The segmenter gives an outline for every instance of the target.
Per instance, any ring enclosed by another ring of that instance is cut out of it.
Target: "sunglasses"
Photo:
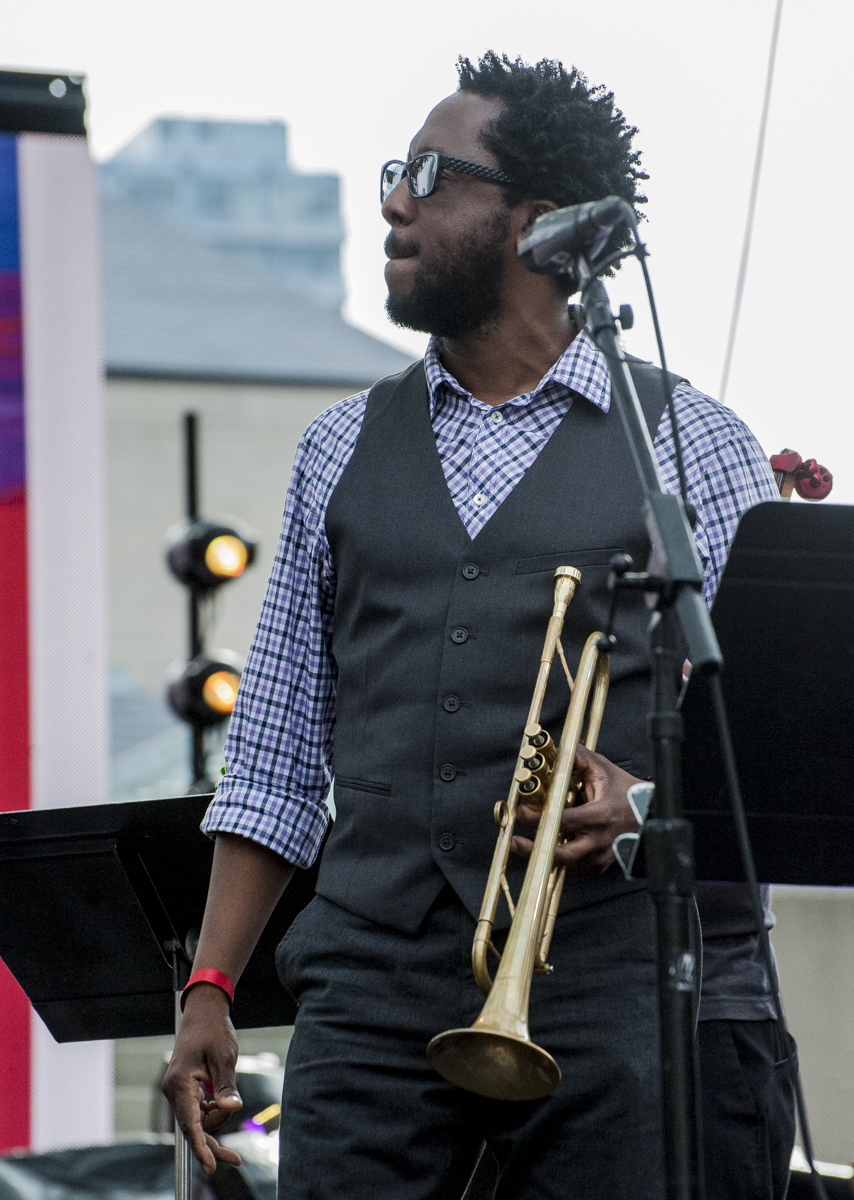
[[[407,162],[392,160],[384,164],[381,170],[381,203],[385,202],[392,191],[406,175],[410,194],[415,198],[426,198],[436,191],[444,170],[448,169],[491,182],[509,184],[514,182],[509,176],[498,170],[464,161],[435,152],[426,152]]]

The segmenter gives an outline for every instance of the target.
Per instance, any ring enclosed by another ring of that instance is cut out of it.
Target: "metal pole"
[[[197,448],[197,414],[193,412],[185,412],[184,417],[185,478],[186,514],[189,521],[195,521],[198,517],[198,471]]]
[[[187,520],[191,523],[198,519],[199,505],[198,432],[198,417],[194,411],[184,413],[185,508]],[[200,603],[200,599],[196,589],[190,586],[188,594],[188,658],[191,662],[203,653]],[[207,760],[204,729],[195,723],[192,727],[191,756],[191,787],[205,780],[207,775]]]
[[[192,1164],[193,1158],[191,1149],[178,1124],[176,1118],[174,1123],[175,1135],[175,1200],[191,1200],[192,1178]],[[181,990],[175,990],[175,1030],[176,1038],[180,1027],[182,1015],[180,1006]]]
[[[175,1153],[175,1200],[191,1200],[192,1170],[192,1151],[175,1118],[174,1123]],[[184,964],[181,944],[177,939],[173,939],[165,945],[171,950],[174,1002],[174,1027],[176,1039],[181,1026],[182,1016],[180,1000],[183,988],[189,975]]]
[[[188,616],[189,620],[188,657],[191,662],[203,653],[203,645],[199,595],[191,587],[188,594]],[[191,746],[191,780],[194,785],[205,779],[207,772],[207,754],[205,744],[205,730],[198,724],[193,724],[191,728],[192,737]]]
[[[691,825],[682,815],[681,755],[682,729],[676,701],[680,661],[676,652],[676,620],[684,634],[694,669],[712,674],[722,666],[721,652],[701,592],[702,575],[681,498],[665,493],[659,474],[652,441],[617,335],[617,328],[603,282],[595,277],[584,286],[583,300],[595,342],[607,359],[613,398],[629,441],[646,500],[647,524],[653,544],[658,549],[666,582],[652,633],[653,673],[653,703],[650,721],[655,771],[655,817],[643,826],[651,891],[656,905],[664,1142],[668,1200],[704,1200],[697,1058],[694,1042],[693,1002],[697,979],[692,916],[694,863]]]
[[[654,620],[652,635],[653,691],[650,730],[654,750],[655,818],[645,822],[644,830],[650,889],[656,907],[659,1010],[665,1162],[668,1200],[702,1200],[705,1194],[700,1117],[699,1067],[694,1030],[694,1009],[698,987],[698,948],[695,943],[693,886],[694,882],[693,827],[683,816],[681,760],[684,722],[677,706],[681,659],[678,653],[675,615],[669,600],[664,597]]]

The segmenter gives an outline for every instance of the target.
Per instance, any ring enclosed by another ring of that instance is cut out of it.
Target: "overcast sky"
[[[377,201],[378,168],[385,159],[402,155],[431,106],[455,88],[457,54],[476,55],[489,47],[532,61],[547,55],[578,66],[593,82],[606,84],[633,125],[649,174],[647,239],[670,365],[712,395],[717,394],[742,235],[773,14],[773,0],[613,0],[601,2],[461,0],[283,3],[278,0],[121,0],[29,0],[4,11],[3,65],[84,73],[88,76],[89,128],[94,156],[105,158],[156,115],[167,113],[287,120],[297,166],[341,172],[348,234],[345,252],[349,320],[397,345],[420,353],[425,339],[392,329],[383,314],[383,225]],[[835,500],[854,503],[852,390],[846,348],[851,337],[853,264],[846,207],[854,181],[851,148],[853,7],[834,0],[785,0],[767,149],[749,276],[728,403],[750,423],[769,453],[788,445],[823,462],[836,474]],[[613,303],[632,302],[639,321],[626,341],[632,351],[651,358],[654,348],[633,262],[610,285]]]

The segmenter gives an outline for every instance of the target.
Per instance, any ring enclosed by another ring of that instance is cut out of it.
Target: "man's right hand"
[[[220,1145],[212,1135],[243,1104],[236,1087],[235,1070],[238,1053],[237,1039],[230,1019],[228,998],[220,988],[200,982],[187,993],[184,1014],[174,1050],[161,1086],[176,1116],[178,1123],[194,1154],[209,1174],[216,1170],[217,1160],[240,1166],[241,1158],[235,1151]]]

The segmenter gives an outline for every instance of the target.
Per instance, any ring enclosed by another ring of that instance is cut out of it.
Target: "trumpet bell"
[[[543,1098],[553,1091],[561,1079],[561,1070],[551,1055],[524,1036],[475,1028],[461,1028],[446,1031],[433,1038],[427,1049],[427,1059],[432,1068],[450,1082],[464,1089],[492,1099],[505,1100],[534,1100]]]

